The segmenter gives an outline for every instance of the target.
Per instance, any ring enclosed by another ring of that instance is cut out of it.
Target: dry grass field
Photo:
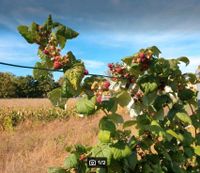
[[[47,168],[51,166],[55,166],[62,165],[63,161],[67,154],[65,150],[66,147],[71,145],[81,143],[79,144],[93,145],[96,141],[96,137],[98,130],[98,121],[103,115],[100,111],[97,114],[90,117],[82,118],[72,116],[68,119],[64,120],[55,120],[47,123],[38,121],[34,122],[28,120],[24,122],[17,126],[14,130],[10,131],[4,131],[0,132],[0,173],[43,173],[47,172]],[[0,99],[0,109],[3,107],[8,107],[11,109],[23,108],[25,109],[30,107],[34,109],[38,109],[44,107],[47,109],[51,108],[50,102],[46,99]],[[69,107],[73,107],[74,103],[74,100],[70,102]],[[118,110],[122,113],[124,113],[124,110]]]
[[[0,99],[0,108],[2,107],[6,107],[25,108],[29,107],[33,108],[39,108],[43,107],[47,108],[52,107],[52,106],[49,100],[47,99],[30,99],[26,98],[28,99]]]

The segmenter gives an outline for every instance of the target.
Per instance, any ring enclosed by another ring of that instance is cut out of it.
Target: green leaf
[[[200,145],[198,145],[194,147],[194,151],[196,155],[200,156]]]
[[[74,90],[78,90],[80,88],[80,84],[82,80],[82,79],[84,76],[84,70],[85,68],[83,64],[81,63],[78,63],[74,64],[74,66],[65,72],[64,77],[69,81],[72,86]]]
[[[97,168],[96,172],[97,171],[96,173],[107,173],[107,168]]]
[[[185,153],[187,157],[191,158],[194,154],[194,152],[193,148],[189,147],[184,147],[184,153]]]
[[[67,78],[63,78],[62,91],[61,89],[62,93],[62,97],[66,98],[70,98],[74,96],[78,95],[79,92],[75,91],[75,90],[70,82]]]
[[[128,146],[132,149],[134,149],[137,144],[137,140],[135,136],[133,136],[129,139],[128,144]]]
[[[162,52],[155,46],[153,46],[149,48],[153,53],[153,55],[156,55],[154,56],[159,57],[159,54]]]
[[[130,57],[126,57],[122,59],[123,62],[129,66],[131,66],[133,58],[133,56],[128,56]]]
[[[68,172],[64,169],[60,167],[51,167],[49,168],[48,169],[48,173],[66,173]]]
[[[160,121],[164,120],[164,109],[159,109],[161,110],[157,111],[154,117],[156,120],[162,120]]]
[[[80,93],[81,89],[81,82],[83,78],[84,75],[83,75],[85,67],[84,66],[82,63],[75,63],[73,67],[65,71],[64,77],[63,81],[64,80],[62,87],[62,96],[68,98],[75,96],[76,96]]]
[[[129,169],[134,172],[135,170],[135,168],[137,164],[137,156],[136,152],[133,152],[131,155],[126,158],[125,159],[125,166]]]
[[[191,73],[187,73],[183,74],[188,81],[193,84],[195,84],[199,81],[197,81],[197,76],[195,74]]]
[[[100,121],[99,124],[99,128],[102,130],[106,130],[112,132],[110,133],[114,133],[116,130],[116,126],[115,125],[112,121],[112,120],[107,117],[103,117]]]
[[[168,104],[173,101],[171,99],[168,95],[160,95],[162,96],[157,96],[155,101],[153,105],[154,105],[154,106],[157,111],[161,109],[162,109],[165,104]]]
[[[127,120],[129,121],[125,121],[123,125],[123,128],[126,128],[134,125],[138,122],[134,120]]]
[[[48,97],[53,105],[56,106],[63,108],[64,108],[64,106],[66,103],[67,99],[66,98],[62,98],[61,95],[61,88],[57,88],[53,90],[47,94]]]
[[[70,28],[69,28],[65,26],[60,24],[57,28],[56,33],[55,33],[59,44],[62,50],[65,46],[65,44],[67,39],[71,39],[77,37],[78,35],[78,33]]]
[[[86,97],[79,99],[77,103],[76,104],[76,109],[78,113],[83,114],[89,115],[94,113],[95,109],[96,97],[94,97],[90,99],[89,99]]]
[[[25,38],[27,42],[32,44],[33,42],[34,44],[34,39],[32,34],[29,32],[29,28],[27,26],[23,25],[22,25],[18,27],[18,30],[21,35]]]
[[[122,91],[116,96],[116,100],[119,105],[123,107],[129,105],[127,104],[131,101],[131,97],[130,94],[126,91]]]
[[[189,100],[194,96],[194,92],[192,90],[188,89],[182,89],[184,90],[180,90],[178,94],[178,96],[181,100],[185,101]]]
[[[120,124],[124,122],[123,117],[120,115],[116,113],[111,113],[113,114],[109,115],[109,119],[110,119],[114,122],[112,123]]]
[[[106,144],[101,144],[99,145],[98,145],[92,148],[91,153],[92,151],[92,157],[105,157],[107,158],[107,162],[109,166],[111,161],[112,156],[112,152],[110,147]]]
[[[114,98],[110,98],[110,99],[102,102],[101,105],[101,106],[109,112],[111,111],[111,113],[113,109],[116,105],[116,102]]]
[[[179,57],[181,58],[177,58],[177,60],[185,63],[187,67],[188,64],[189,66],[190,60],[186,57]]]
[[[34,79],[39,80],[37,79],[44,78],[49,78],[52,74],[52,73],[46,70],[34,69],[33,70],[33,75]],[[46,65],[47,64],[43,64],[39,62],[38,61],[35,65],[36,68],[47,68]]]
[[[78,159],[76,155],[77,154],[71,154],[65,159],[64,164],[64,168],[66,169],[75,168],[78,164]]]
[[[179,134],[178,134],[174,131],[170,129],[166,131],[166,132],[177,139],[181,141],[185,140],[184,139],[183,135]]]
[[[155,100],[155,99],[157,95],[157,93],[155,92],[151,92],[153,93],[150,93],[146,95],[142,98],[142,100],[145,106],[151,106]]]
[[[98,135],[98,139],[103,143],[109,143],[110,141],[111,135],[110,131],[104,130],[100,130],[99,134]]]
[[[113,158],[117,160],[127,157],[131,155],[131,150],[129,146],[123,142],[121,141],[118,142],[111,146],[112,150]]]
[[[53,27],[53,22],[52,17],[53,16],[49,15],[44,25],[45,28],[46,26],[47,30],[51,30]]]
[[[177,114],[176,112],[176,117],[184,123],[188,124],[192,124],[192,121],[189,115],[183,112],[178,112]]]
[[[158,87],[156,78],[150,75],[145,75],[141,76],[138,80],[138,83],[141,89],[144,93],[146,95],[150,93],[155,91]]]
[[[41,49],[38,50],[38,55],[41,59],[44,64],[45,62],[45,67],[51,69],[53,66],[53,62],[50,58],[50,57],[43,53]]]

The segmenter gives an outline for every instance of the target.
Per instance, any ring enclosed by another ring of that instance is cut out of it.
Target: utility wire
[[[60,72],[64,72],[61,70],[50,69],[37,67],[26,66],[13,64],[8,63],[0,62],[0,65],[10,66],[15,67],[22,68],[31,69],[35,69],[47,71]],[[111,76],[104,75],[94,74],[89,74],[87,75],[94,76],[105,77],[110,78],[114,78]]]
[[[47,71],[51,71],[64,72],[60,70],[50,69],[37,67],[25,66],[13,64],[8,63],[0,62],[1,65],[4,65],[9,66],[22,68],[33,69],[37,69]]]

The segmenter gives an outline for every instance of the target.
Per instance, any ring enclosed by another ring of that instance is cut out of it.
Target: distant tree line
[[[29,75],[25,76],[16,76],[11,73],[4,73],[0,72],[0,98],[40,98],[47,97],[47,93],[53,89],[59,87],[59,82],[55,82],[53,78],[54,77],[44,78],[42,77],[36,80],[33,78],[34,77]]]

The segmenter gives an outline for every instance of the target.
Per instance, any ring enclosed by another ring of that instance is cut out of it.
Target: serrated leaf
[[[184,75],[185,77],[190,83],[195,84],[197,83],[197,76],[195,74],[191,73],[185,73]]]
[[[134,125],[138,122],[134,120],[127,120],[129,121],[125,121],[123,125],[123,128],[126,128]]]
[[[111,135],[110,131],[104,130],[100,130],[98,135],[98,139],[103,143],[109,143],[110,141]]]
[[[129,66],[131,66],[133,58],[133,56],[128,56],[130,57],[126,57],[122,59],[123,62]]]
[[[101,103],[101,106],[106,110],[109,112],[111,111],[111,113],[114,108],[115,105],[116,107],[116,103],[115,99],[111,98],[108,100],[106,100]]]
[[[57,26],[56,36],[59,44],[62,50],[65,46],[65,44],[67,39],[71,39],[77,37],[78,35],[78,33],[70,28],[69,28],[65,26],[60,24],[60,25]]]
[[[76,155],[77,154],[71,154],[65,159],[64,164],[64,168],[66,169],[75,168],[78,164],[78,159]]]
[[[155,100],[155,99],[157,95],[157,93],[155,92],[151,92],[153,93],[150,93],[146,95],[142,98],[142,100],[145,106],[151,106]]]
[[[96,97],[91,98],[90,100],[86,97],[79,99],[77,103],[76,104],[76,111],[81,114],[89,115],[93,113],[94,113],[95,109],[95,107]]]
[[[170,129],[166,131],[166,132],[177,139],[181,141],[183,141],[184,137],[182,136],[184,135],[178,134],[174,131]]]
[[[154,117],[155,117],[156,120],[163,120],[164,118],[164,109],[161,109],[157,111]]]
[[[35,42],[34,41],[32,34],[29,32],[29,28],[27,26],[23,25],[19,26],[18,25],[18,30],[21,35],[25,38],[27,42],[31,44]]]
[[[129,167],[127,168],[134,172],[135,170],[135,168],[137,164],[137,156],[136,152],[133,152],[131,155],[124,159],[127,161],[125,163],[126,167]]]
[[[129,139],[128,144],[128,146],[132,149],[134,149],[137,144],[137,140],[135,136],[133,136]]]
[[[49,15],[44,25],[47,29],[47,30],[51,30],[53,27],[53,22],[52,17],[53,16]]]
[[[129,105],[127,104],[131,101],[131,97],[130,94],[126,91],[122,91],[116,96],[116,100],[119,105],[123,107]]]
[[[114,133],[116,130],[116,126],[115,125],[112,121],[112,120],[107,117],[103,117],[100,121],[99,124],[99,128],[102,130],[106,130],[112,132],[110,133]]]
[[[107,162],[109,166],[111,161],[112,156],[112,152],[110,147],[106,144],[102,144],[97,146],[96,146],[92,148],[91,153],[92,151],[92,157],[105,157],[107,158]]]
[[[177,58],[177,60],[185,63],[187,67],[188,64],[189,66],[190,60],[186,57],[179,57],[181,58]]]
[[[156,78],[150,75],[145,75],[141,76],[138,80],[138,83],[141,89],[144,93],[146,95],[150,93],[155,91],[158,87]]]
[[[79,87],[80,89],[80,84],[82,80],[82,79],[84,76],[84,70],[85,68],[83,64],[81,63],[77,63],[75,64],[74,65],[74,66],[65,72],[64,77],[69,81],[72,86],[74,90],[78,90]]]
[[[131,155],[131,151],[130,147],[123,142],[121,141],[118,142],[111,147],[112,149],[113,158],[117,160],[124,158],[130,155]]]
[[[168,104],[172,102],[171,98],[167,95],[160,95],[162,96],[157,96],[153,105],[154,105],[154,106],[157,111],[163,108],[164,104]]]
[[[192,124],[192,121],[188,114],[187,114],[183,112],[180,112],[176,113],[177,118],[181,120],[183,123]]]
[[[153,55],[156,55],[154,56],[159,57],[159,54],[162,52],[157,48],[159,47],[153,46],[149,48],[153,53]]]
[[[189,100],[194,96],[194,92],[192,90],[188,89],[182,89],[184,90],[180,90],[178,94],[178,96],[181,100],[185,101]]]
[[[33,75],[34,79],[39,80],[37,79],[44,78],[49,78],[52,74],[50,71],[37,69],[33,69]],[[38,61],[35,65],[36,68],[42,68],[42,69],[46,68],[46,64],[43,64],[39,62]]]
[[[111,119],[114,123],[119,124],[123,123],[124,121],[122,116],[116,113],[111,113],[113,114],[109,115],[109,119]]]
[[[63,78],[62,91],[61,89],[62,93],[61,92],[62,96],[62,97],[67,98],[72,98],[72,97],[77,95],[78,93],[73,87],[69,80],[67,78]]]
[[[194,147],[194,151],[196,155],[197,154],[199,157],[200,155],[200,145],[198,145]]]
[[[51,167],[49,168],[48,169],[48,173],[66,173],[68,172],[64,169],[60,167]]]
[[[64,109],[64,105],[66,104],[67,99],[66,98],[62,98],[61,95],[61,88],[57,88],[53,90],[47,94],[48,97],[51,102],[54,106],[56,106],[60,107]]]

